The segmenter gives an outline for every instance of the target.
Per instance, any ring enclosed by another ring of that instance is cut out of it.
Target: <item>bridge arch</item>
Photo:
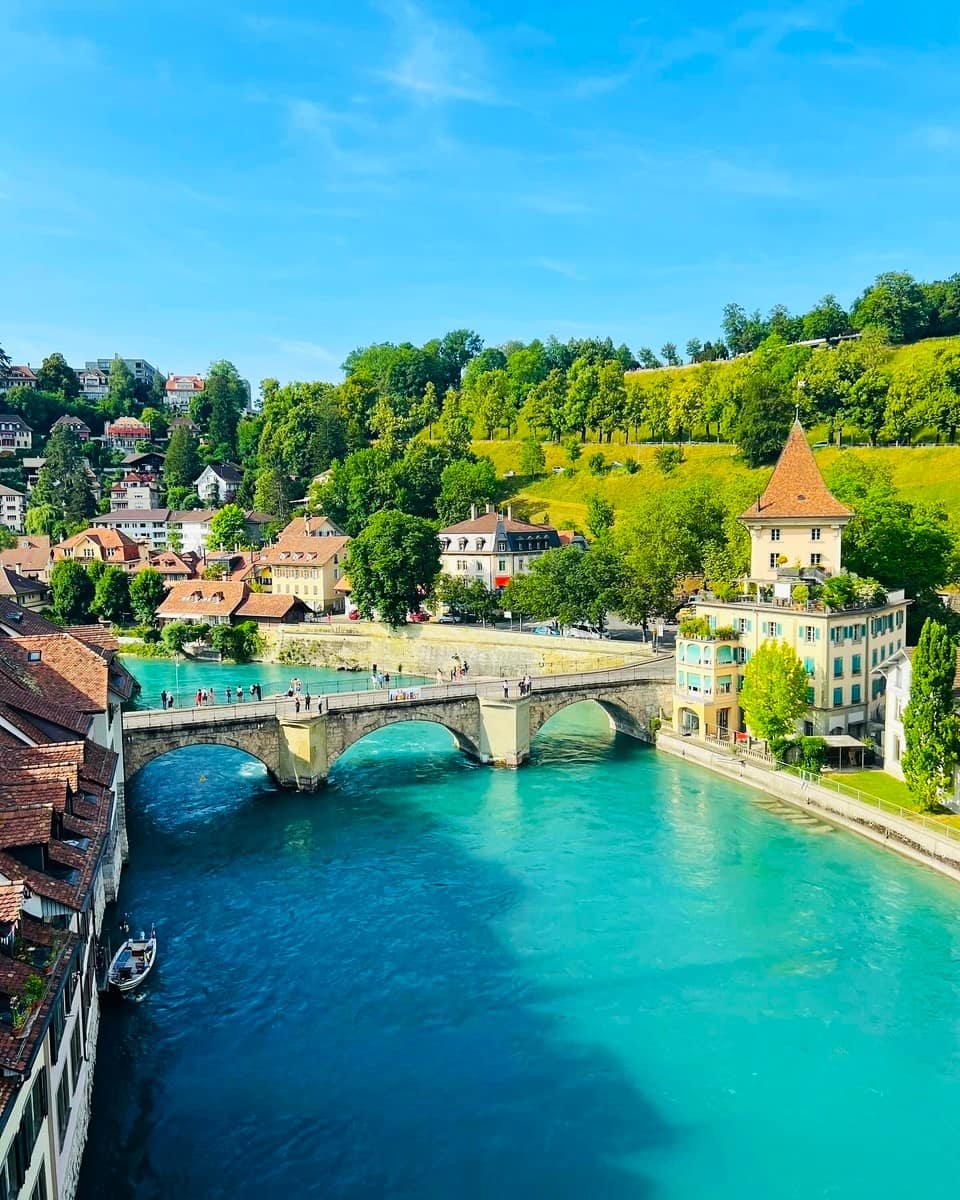
[[[124,778],[129,781],[148,764],[165,755],[181,749],[197,746],[219,746],[238,750],[260,762],[273,782],[279,782],[280,756],[277,722],[255,726],[208,726],[201,729],[141,730],[124,736]]]
[[[353,719],[328,729],[327,752],[327,770],[352,746],[384,728],[405,723],[415,723],[435,725],[445,729],[452,738],[457,749],[476,760],[481,759],[479,727],[475,714],[469,711],[460,715],[460,720],[452,719],[448,712],[433,711],[425,706],[418,706],[414,709],[396,708],[382,708],[376,711],[351,714]]]
[[[531,743],[543,726],[554,716],[568,708],[581,703],[588,702],[598,705],[605,713],[615,731],[636,739],[652,743],[654,739],[652,721],[659,716],[659,706],[655,695],[639,697],[635,694],[620,695],[613,693],[593,693],[573,691],[567,693],[538,696],[535,692],[530,700],[529,735]]]

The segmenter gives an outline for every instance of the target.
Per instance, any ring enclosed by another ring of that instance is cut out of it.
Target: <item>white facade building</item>
[[[26,498],[25,494],[4,485],[0,485],[0,524],[15,533],[23,533],[26,507]]]

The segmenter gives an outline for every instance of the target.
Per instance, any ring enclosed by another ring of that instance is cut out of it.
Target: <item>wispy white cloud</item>
[[[396,61],[389,67],[379,72],[381,78],[408,93],[425,100],[470,102],[488,105],[507,105],[511,102],[490,82],[486,49],[481,38],[464,26],[438,20],[413,3],[399,3],[386,10],[394,20],[399,50]]]
[[[570,263],[549,257],[541,256],[533,259],[532,264],[544,270],[573,281],[582,282],[587,278]]]

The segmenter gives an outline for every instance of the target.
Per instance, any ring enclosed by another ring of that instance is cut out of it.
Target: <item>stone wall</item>
[[[266,640],[264,660],[370,671],[373,664],[392,673],[418,674],[433,679],[438,668],[447,677],[456,655],[469,664],[471,676],[513,677],[611,668],[650,659],[650,648],[634,642],[557,638],[495,630],[474,625],[411,624],[393,632],[373,622],[341,623],[261,628]]]

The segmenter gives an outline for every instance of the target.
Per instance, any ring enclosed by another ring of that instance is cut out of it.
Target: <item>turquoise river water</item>
[[[152,763],[128,788],[131,853],[119,906],[160,932],[160,958],[142,999],[105,1010],[80,1200],[227,1198],[595,1198],[653,1200],[945,1197],[956,1194],[960,1148],[952,1123],[960,1087],[960,893],[945,879],[818,822],[802,823],[751,791],[611,734],[599,709],[584,704],[555,717],[536,739],[532,765],[514,773],[472,765],[436,725],[394,726],[358,743],[337,762],[327,789],[315,796],[277,793],[256,761],[228,749],[189,748]]]

